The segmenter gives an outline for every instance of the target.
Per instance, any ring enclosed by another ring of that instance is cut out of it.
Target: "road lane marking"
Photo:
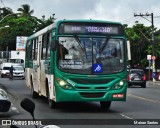
[[[142,97],[131,94],[128,94],[128,96],[129,96],[143,100],[150,101],[150,102],[159,103],[160,105],[160,101],[153,100]]]
[[[12,107],[12,110],[18,112],[16,113],[20,113],[16,107]]]
[[[134,120],[134,119],[130,117],[123,114],[120,114],[121,116],[126,118],[129,119]]]
[[[11,104],[11,110],[15,111],[16,113],[20,113],[16,107],[15,108],[13,104]]]
[[[160,101],[157,101],[149,99],[142,97],[134,95],[130,93],[126,95],[132,97],[139,99],[148,101],[156,103],[160,103]],[[123,114],[120,114],[121,116],[128,119],[135,120],[135,119]]]

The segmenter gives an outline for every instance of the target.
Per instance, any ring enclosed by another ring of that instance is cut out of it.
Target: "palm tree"
[[[0,19],[1,19],[6,16],[6,15],[11,14],[13,13],[11,8],[7,7],[3,7],[5,8],[0,8]]]
[[[21,12],[18,14],[23,15],[31,16],[34,12],[33,8],[32,10],[30,10],[30,6],[27,4],[23,4],[25,5],[21,5],[21,8],[18,8],[17,11]]]

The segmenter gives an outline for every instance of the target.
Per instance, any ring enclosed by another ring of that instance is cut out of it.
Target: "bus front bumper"
[[[103,91],[84,91],[68,90],[63,89],[60,87],[58,87],[56,93],[56,102],[61,102],[74,101],[72,102],[77,101],[126,101],[126,87],[123,88],[119,90],[115,90]]]

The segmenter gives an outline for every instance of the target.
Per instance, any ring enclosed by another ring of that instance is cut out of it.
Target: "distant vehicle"
[[[2,63],[0,67],[1,75],[2,78],[6,76],[9,76],[10,70],[9,72],[11,65],[16,66],[20,66],[20,64],[18,63],[11,63],[5,62],[7,63]]]
[[[142,87],[142,88],[146,88],[146,77],[144,72],[143,69],[130,69],[130,70],[128,74],[128,87],[132,86],[133,85],[138,85]]]
[[[11,51],[10,53],[10,57],[8,61],[12,63],[18,63],[22,65],[24,68],[25,62],[25,51]]]
[[[3,69],[1,71],[1,77],[3,78],[5,76],[9,76],[9,71],[10,73],[9,69],[10,71],[10,67],[3,67]]]
[[[24,79],[24,70],[23,66],[13,66],[14,70],[13,71],[13,77],[16,77]]]
[[[9,111],[11,104],[11,102],[10,102],[6,92],[2,89],[0,89],[0,112],[5,112]]]

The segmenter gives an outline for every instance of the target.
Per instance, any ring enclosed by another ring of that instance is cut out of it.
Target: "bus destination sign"
[[[92,25],[86,24],[88,25],[82,24],[83,25],[77,24],[78,25],[74,24],[64,24],[60,26],[59,33],[62,34],[103,34],[107,35],[105,34],[114,35],[120,35],[121,32],[119,31],[120,27],[120,25],[109,25],[111,24],[107,25],[109,24],[106,25],[102,24],[104,25],[99,24],[95,25],[90,24]]]
[[[65,25],[64,28],[64,33],[96,33],[111,34],[118,34],[118,28],[116,27],[112,27],[98,26],[81,26],[69,25]]]

